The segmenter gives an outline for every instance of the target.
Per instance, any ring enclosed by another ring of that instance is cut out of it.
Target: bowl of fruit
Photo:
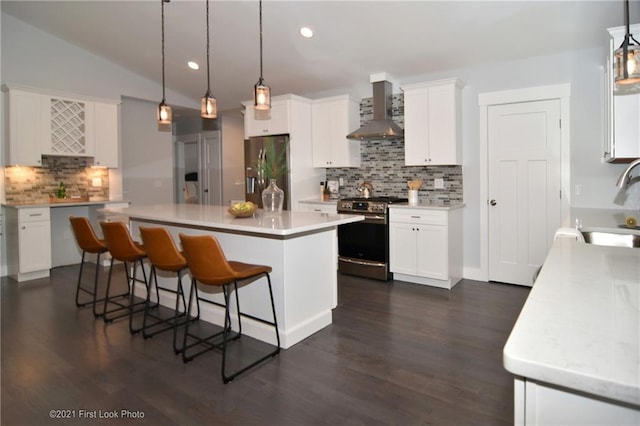
[[[233,204],[228,210],[229,213],[235,217],[242,218],[251,217],[257,209],[257,205],[249,201],[239,202]]]

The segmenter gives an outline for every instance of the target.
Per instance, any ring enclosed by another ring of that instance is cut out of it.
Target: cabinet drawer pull
[[[30,213],[29,216],[32,217],[42,216],[42,213]]]
[[[413,216],[413,215],[409,217],[416,219],[420,219],[422,217],[420,216]]]

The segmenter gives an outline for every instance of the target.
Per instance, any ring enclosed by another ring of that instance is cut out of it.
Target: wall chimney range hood
[[[381,139],[393,139],[402,138],[404,135],[403,129],[398,126],[391,118],[392,106],[392,84],[386,80],[386,74],[376,74],[371,76],[370,80],[373,85],[373,120],[367,123],[360,128],[350,133],[346,137],[349,139],[370,140]]]

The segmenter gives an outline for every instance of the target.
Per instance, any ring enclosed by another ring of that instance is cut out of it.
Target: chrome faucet
[[[631,170],[640,164],[640,159],[636,159],[636,160],[629,164],[629,165],[623,172],[618,179],[616,185],[619,187],[623,188],[627,186],[631,178],[630,173]]]

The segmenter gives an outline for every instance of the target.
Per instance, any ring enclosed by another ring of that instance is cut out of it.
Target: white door
[[[222,205],[222,163],[221,140],[219,130],[212,132],[205,132],[201,134],[202,148],[202,152],[201,157],[202,161],[201,168],[202,200],[201,204],[216,205]]]
[[[543,262],[552,242],[554,233],[561,223],[560,134],[560,99],[488,106],[489,211],[489,280],[531,286],[534,275]]]

